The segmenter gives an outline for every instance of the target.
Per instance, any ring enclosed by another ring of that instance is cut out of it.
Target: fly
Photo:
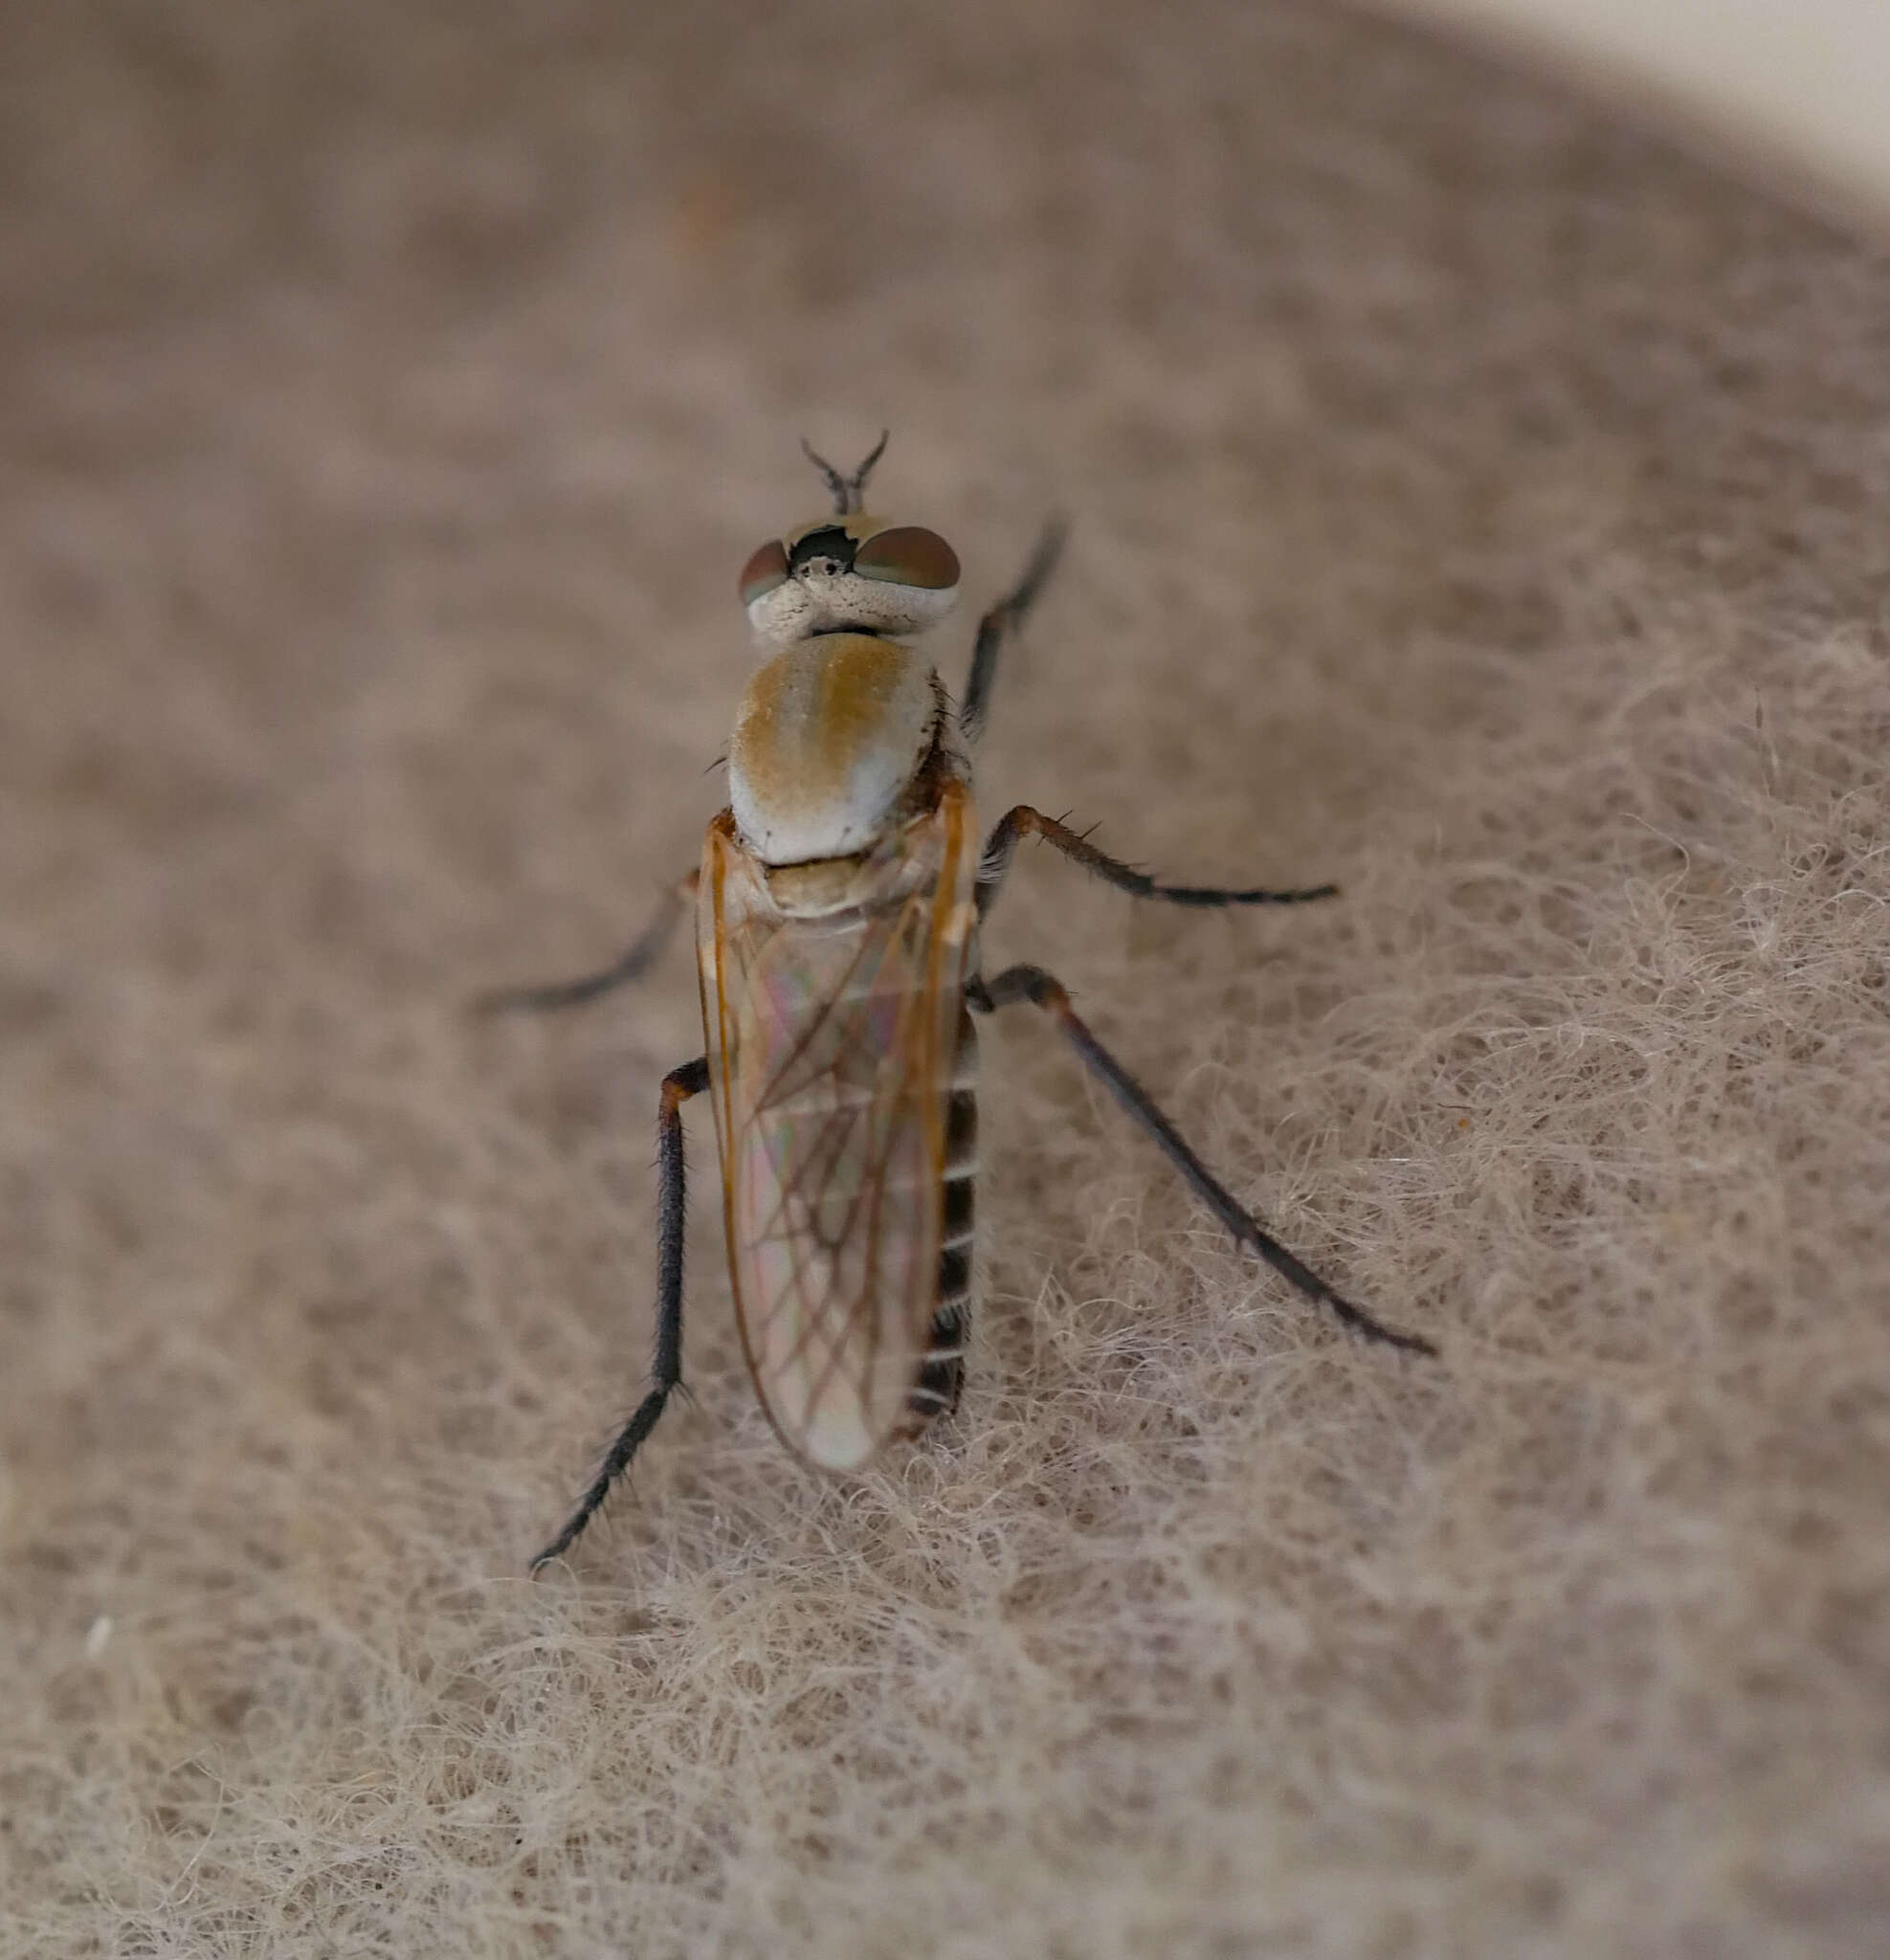
[[[564,1554],[583,1532],[682,1385],[683,1103],[706,1092],[718,1133],[728,1256],[741,1339],[757,1392],[774,1429],[793,1454],[827,1472],[851,1473],[958,1405],[970,1321],[977,1147],[975,1016],[1025,1002],[1041,1010],[1235,1239],[1361,1336],[1426,1355],[1432,1343],[1390,1327],[1339,1293],[1280,1243],[1214,1176],[1144,1089],[1078,1017],[1058,979],[1028,963],[983,974],[978,935],[1022,839],[1034,835],[1128,895],[1193,907],[1298,903],[1334,897],[1336,886],[1240,890],[1159,884],[1029,805],[1012,809],[978,848],[967,753],[985,727],[998,665],[1058,560],[1062,528],[1046,529],[1015,588],[979,621],[964,700],[955,710],[936,669],[907,642],[941,621],[958,597],[959,560],[938,533],[866,514],[862,494],[885,437],[850,476],[807,450],[833,496],[832,512],[757,548],[738,582],[762,663],[744,691],[727,754],[729,805],[709,823],[700,861],[617,962],[589,977],[487,995],[489,1009],[544,1011],[591,1000],[642,975],[693,904],[705,1053],[668,1074],[660,1087],[656,1350],[652,1384],[534,1571]]]

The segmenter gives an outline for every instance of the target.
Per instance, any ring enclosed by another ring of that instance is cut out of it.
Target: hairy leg
[[[981,921],[994,902],[1023,836],[1035,835],[1091,873],[1128,894],[1190,907],[1208,908],[1248,904],[1286,904],[1317,901],[1338,896],[1337,884],[1290,889],[1197,887],[1165,884],[1102,852],[1088,841],[1088,836],[1027,805],[1014,806],[995,826],[984,849],[975,887],[976,905]]]

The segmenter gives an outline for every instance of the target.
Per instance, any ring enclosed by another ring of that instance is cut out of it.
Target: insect
[[[647,1439],[682,1381],[684,1102],[707,1093],[719,1142],[728,1255],[741,1338],[764,1410],[791,1452],[828,1472],[857,1472],[893,1438],[914,1436],[959,1402],[971,1310],[977,1120],[974,1017],[1025,1002],[1042,1011],[1236,1240],[1357,1333],[1397,1348],[1434,1354],[1430,1342],[1382,1325],[1295,1257],[1218,1181],[1147,1094],[1078,1016],[1060,981],[1032,964],[983,974],[977,937],[1022,839],[1034,835],[1131,896],[1199,908],[1319,902],[1337,887],[1240,890],[1160,884],[1030,806],[1012,808],[978,846],[967,754],[986,725],[999,662],[1057,563],[1062,528],[1046,529],[1015,588],[979,621],[965,695],[955,709],[933,664],[907,643],[945,617],[958,596],[960,563],[939,534],[866,514],[864,489],[886,437],[847,476],[803,446],[832,493],[832,512],[757,548],[741,574],[740,590],[763,662],[746,684],[727,754],[729,805],[709,823],[700,861],[619,959],[585,979],[486,995],[489,1009],[555,1010],[596,998],[646,972],[693,902],[706,1052],[665,1076],[660,1092],[656,1343],[653,1382],[534,1571],[570,1548]]]

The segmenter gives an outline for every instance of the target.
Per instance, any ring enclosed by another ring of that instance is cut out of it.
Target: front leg
[[[656,1347],[652,1385],[607,1455],[593,1481],[555,1539],[530,1561],[533,1574],[564,1554],[579,1537],[656,1424],[672,1392],[681,1388],[681,1348],[686,1168],[680,1103],[709,1087],[709,1072],[705,1057],[673,1070],[663,1080],[659,1108],[659,1231]]]
[[[1206,908],[1248,904],[1288,904],[1323,900],[1338,895],[1337,884],[1297,889],[1191,887],[1162,883],[1100,851],[1080,833],[1029,806],[1019,805],[1011,810],[994,828],[984,849],[974,891],[978,918],[982,921],[998,894],[1021,839],[1029,834],[1039,836],[1085,869],[1130,895],[1192,907]]]
[[[1329,1308],[1345,1324],[1368,1338],[1401,1349],[1434,1356],[1436,1349],[1429,1340],[1395,1330],[1343,1297],[1272,1236],[1215,1177],[1136,1080],[1103,1046],[1075,1012],[1063,984],[1039,968],[1021,964],[1006,969],[989,981],[974,979],[967,987],[967,1000],[974,1011],[987,1013],[1012,1002],[1027,1000],[1048,1013],[1057,1023],[1084,1063],[1152,1139],[1238,1242],[1252,1249],[1307,1298]]]
[[[983,615],[976,631],[973,657],[959,715],[960,730],[968,746],[977,744],[987,723],[1000,657],[1008,643],[1017,634],[1059,559],[1067,534],[1061,520],[1053,520],[1044,529],[1015,588]]]

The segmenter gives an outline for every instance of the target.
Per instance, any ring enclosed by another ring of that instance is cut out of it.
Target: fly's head
[[[934,531],[868,515],[861,506],[865,481],[886,442],[881,442],[851,476],[843,476],[809,450],[834,496],[834,511],[757,548],[742,571],[740,590],[758,647],[773,652],[823,635],[847,632],[899,637],[919,635],[945,617],[957,598],[960,566],[950,545]]]

